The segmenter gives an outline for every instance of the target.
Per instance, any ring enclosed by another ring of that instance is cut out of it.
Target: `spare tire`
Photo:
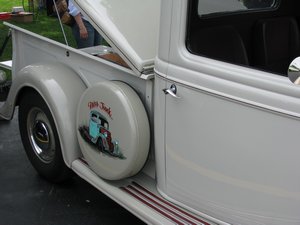
[[[139,172],[145,163],[148,155],[150,142],[150,129],[147,114],[142,102],[135,91],[125,83],[117,81],[110,81],[97,84],[87,89],[82,96],[79,103],[77,113],[78,140],[83,156],[93,171],[101,177],[110,180],[117,180],[132,176]]]

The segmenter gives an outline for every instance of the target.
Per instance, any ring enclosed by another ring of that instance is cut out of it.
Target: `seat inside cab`
[[[226,7],[222,1],[216,4],[220,4],[219,8],[211,5],[210,7],[206,4],[213,4],[204,0],[191,0],[189,9],[194,11],[190,12],[190,18],[188,18],[188,30],[186,40],[188,50],[195,54],[206,57],[235,64],[253,68],[281,75],[286,77],[288,68],[293,59],[300,55],[299,21],[300,19],[300,1],[294,0],[268,0],[264,1],[258,0],[246,0],[240,1],[228,0]],[[228,1],[233,1],[230,7]]]
[[[260,68],[277,73],[283,74],[287,72],[289,65],[293,59],[300,55],[300,46],[299,31],[298,24],[295,18],[291,17],[278,17],[274,18],[260,19],[255,25],[253,36],[254,36],[254,55],[253,60],[254,65]]]

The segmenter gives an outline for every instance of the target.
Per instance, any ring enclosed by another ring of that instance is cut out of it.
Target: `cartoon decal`
[[[150,147],[150,128],[147,113],[141,100],[135,91],[128,85],[120,81],[105,81],[94,84],[85,91],[81,97],[77,109],[77,114],[76,125],[78,141],[82,155],[92,170],[100,177],[109,180],[118,180],[133,176],[141,170],[147,160]]]
[[[98,150],[103,153],[118,158],[123,159],[127,159],[120,150],[118,140],[112,140],[112,135],[109,129],[109,124],[106,118],[97,110],[95,108],[102,110],[107,113],[112,120],[112,114],[110,108],[106,107],[104,103],[93,102],[89,102],[88,106],[90,109],[89,122],[89,126],[82,125],[84,126],[79,127],[79,131],[84,140],[94,146]]]

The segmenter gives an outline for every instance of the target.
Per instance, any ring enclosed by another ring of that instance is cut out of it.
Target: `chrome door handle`
[[[170,87],[170,88],[163,89],[163,91],[166,95],[169,94],[173,97],[174,97],[179,99],[180,97],[176,95],[177,91],[177,88],[175,84],[172,84]]]

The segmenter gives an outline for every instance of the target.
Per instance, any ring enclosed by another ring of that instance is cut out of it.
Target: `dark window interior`
[[[300,55],[300,41],[299,37],[300,11],[300,0],[280,0],[276,8],[265,10],[253,10],[231,13],[224,13],[211,16],[204,16],[200,17],[198,14],[198,0],[189,0],[189,14],[186,44],[188,49],[194,54],[200,55],[236,64],[252,67],[286,76],[289,64],[295,57]]]

